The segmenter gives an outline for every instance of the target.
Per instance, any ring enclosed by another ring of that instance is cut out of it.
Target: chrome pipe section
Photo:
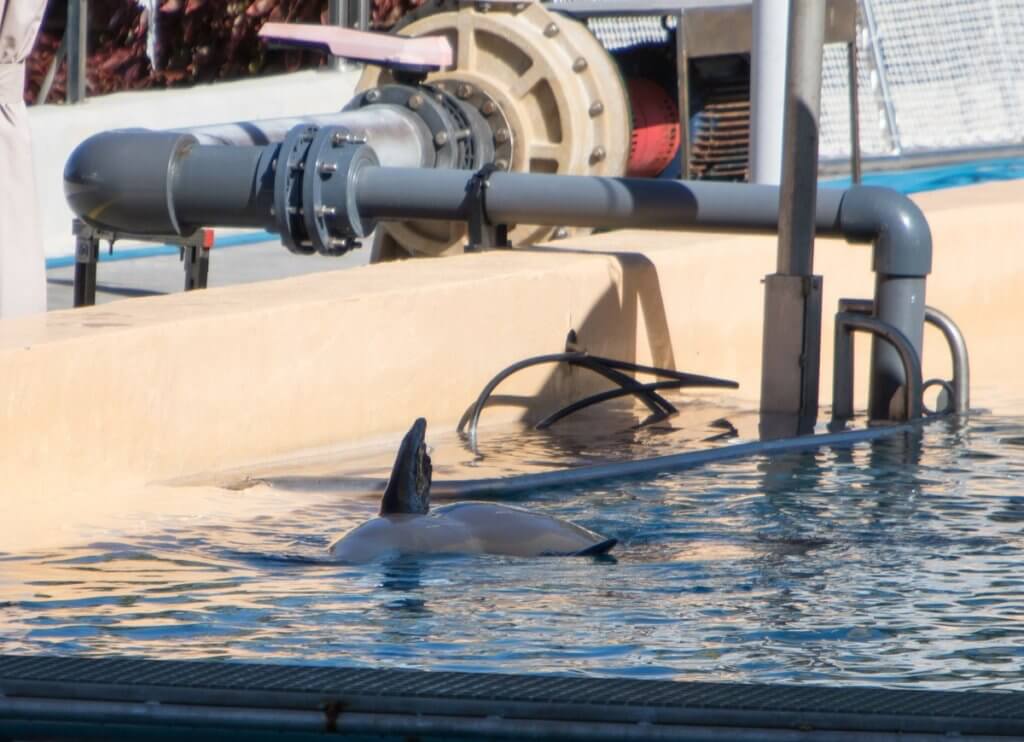
[[[365,140],[374,150],[380,163],[385,166],[417,168],[434,166],[434,149],[431,133],[421,118],[406,108],[391,104],[377,104],[360,109],[298,117],[287,117],[250,121],[244,121],[170,130],[170,132],[191,135],[199,145],[261,146],[283,141],[288,133],[297,126],[342,127],[354,136]]]

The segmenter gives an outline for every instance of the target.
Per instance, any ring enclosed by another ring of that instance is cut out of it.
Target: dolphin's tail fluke
[[[571,556],[599,556],[606,555],[619,541],[615,538],[610,538],[592,545],[582,550],[573,553]]]

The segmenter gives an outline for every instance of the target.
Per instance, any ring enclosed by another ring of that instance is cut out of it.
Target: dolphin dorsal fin
[[[429,510],[429,498],[432,474],[431,460],[427,452],[425,440],[426,422],[424,418],[418,418],[403,439],[399,448],[380,506],[380,516],[400,514],[426,514]]]

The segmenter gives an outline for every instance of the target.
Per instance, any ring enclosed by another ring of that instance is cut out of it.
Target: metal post
[[[676,29],[677,81],[677,96],[680,119],[680,178],[686,180],[690,179],[690,159],[691,145],[690,130],[691,106],[689,86],[689,55],[686,40],[686,14],[684,9],[679,11]]]
[[[361,31],[368,31],[370,27],[370,0],[358,0],[358,29]]]
[[[818,127],[826,6],[821,0],[791,0],[788,32],[785,113],[783,136],[782,182],[780,187],[777,273],[766,278],[762,371],[761,409],[763,420],[773,420],[762,428],[762,432],[771,435],[791,435],[811,432],[817,417],[820,355],[821,299],[821,277],[813,275],[813,245],[815,229],[818,159]]]
[[[849,95],[850,115],[851,170],[851,180],[853,184],[860,184],[862,172],[861,163],[861,154],[859,134],[859,105],[857,55],[857,45],[855,40],[847,45]]]
[[[752,10],[751,87],[751,141],[750,160],[751,182],[778,185],[781,181],[784,105],[786,90],[786,71],[789,0],[754,0]]]
[[[86,96],[86,71],[88,28],[88,0],[68,0],[67,20],[65,34],[68,41],[67,46],[68,69],[66,99],[68,103],[75,103],[84,100]]]
[[[328,21],[330,25],[346,28],[350,26],[348,15],[348,0],[329,0],[328,9]],[[347,64],[346,59],[333,55],[329,55],[329,63],[331,68],[337,70],[341,70],[346,68]]]

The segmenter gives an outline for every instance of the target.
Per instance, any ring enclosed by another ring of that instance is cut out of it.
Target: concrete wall
[[[571,328],[589,351],[739,380],[742,389],[722,397],[738,407],[756,408],[759,383],[763,275],[774,269],[774,238],[621,232],[557,243],[555,247],[383,264],[276,281],[121,302],[0,323],[0,464],[7,492],[0,502],[0,523],[9,524],[5,543],[46,529],[74,508],[86,509],[94,520],[142,497],[158,497],[148,483],[232,468],[321,447],[397,438],[415,416],[426,415],[434,432],[450,431],[489,378],[506,365],[526,357],[560,350]],[[936,256],[927,299],[962,324],[971,350],[975,404],[1006,414],[1024,412],[1024,385],[1019,371],[1024,354],[1020,325],[1024,263],[1017,241],[1024,232],[1024,182],[978,186],[919,197],[935,233]],[[824,274],[826,316],[831,316],[839,297],[869,297],[873,289],[868,247],[820,240],[816,268]],[[514,378],[501,393],[544,395],[543,409],[592,387],[589,375],[541,370]],[[936,333],[926,335],[926,374],[949,376],[947,353]],[[829,403],[832,325],[828,318],[824,329],[822,403]],[[520,416],[522,409],[487,410],[488,423]],[[176,496],[151,501],[151,507],[179,509],[185,501]],[[857,405],[867,403],[861,374]],[[867,358],[867,341],[857,343],[862,362]],[[35,499],[45,506],[19,507]]]
[[[43,222],[46,257],[74,254],[74,243],[70,234],[71,212],[63,199],[63,166],[74,147],[87,137],[104,130],[135,127],[165,129],[256,119],[324,113],[340,110],[350,99],[360,72],[355,69],[336,71],[326,69],[258,79],[217,83],[181,89],[125,92],[90,99],[73,106],[50,104],[30,108],[36,183]]]

